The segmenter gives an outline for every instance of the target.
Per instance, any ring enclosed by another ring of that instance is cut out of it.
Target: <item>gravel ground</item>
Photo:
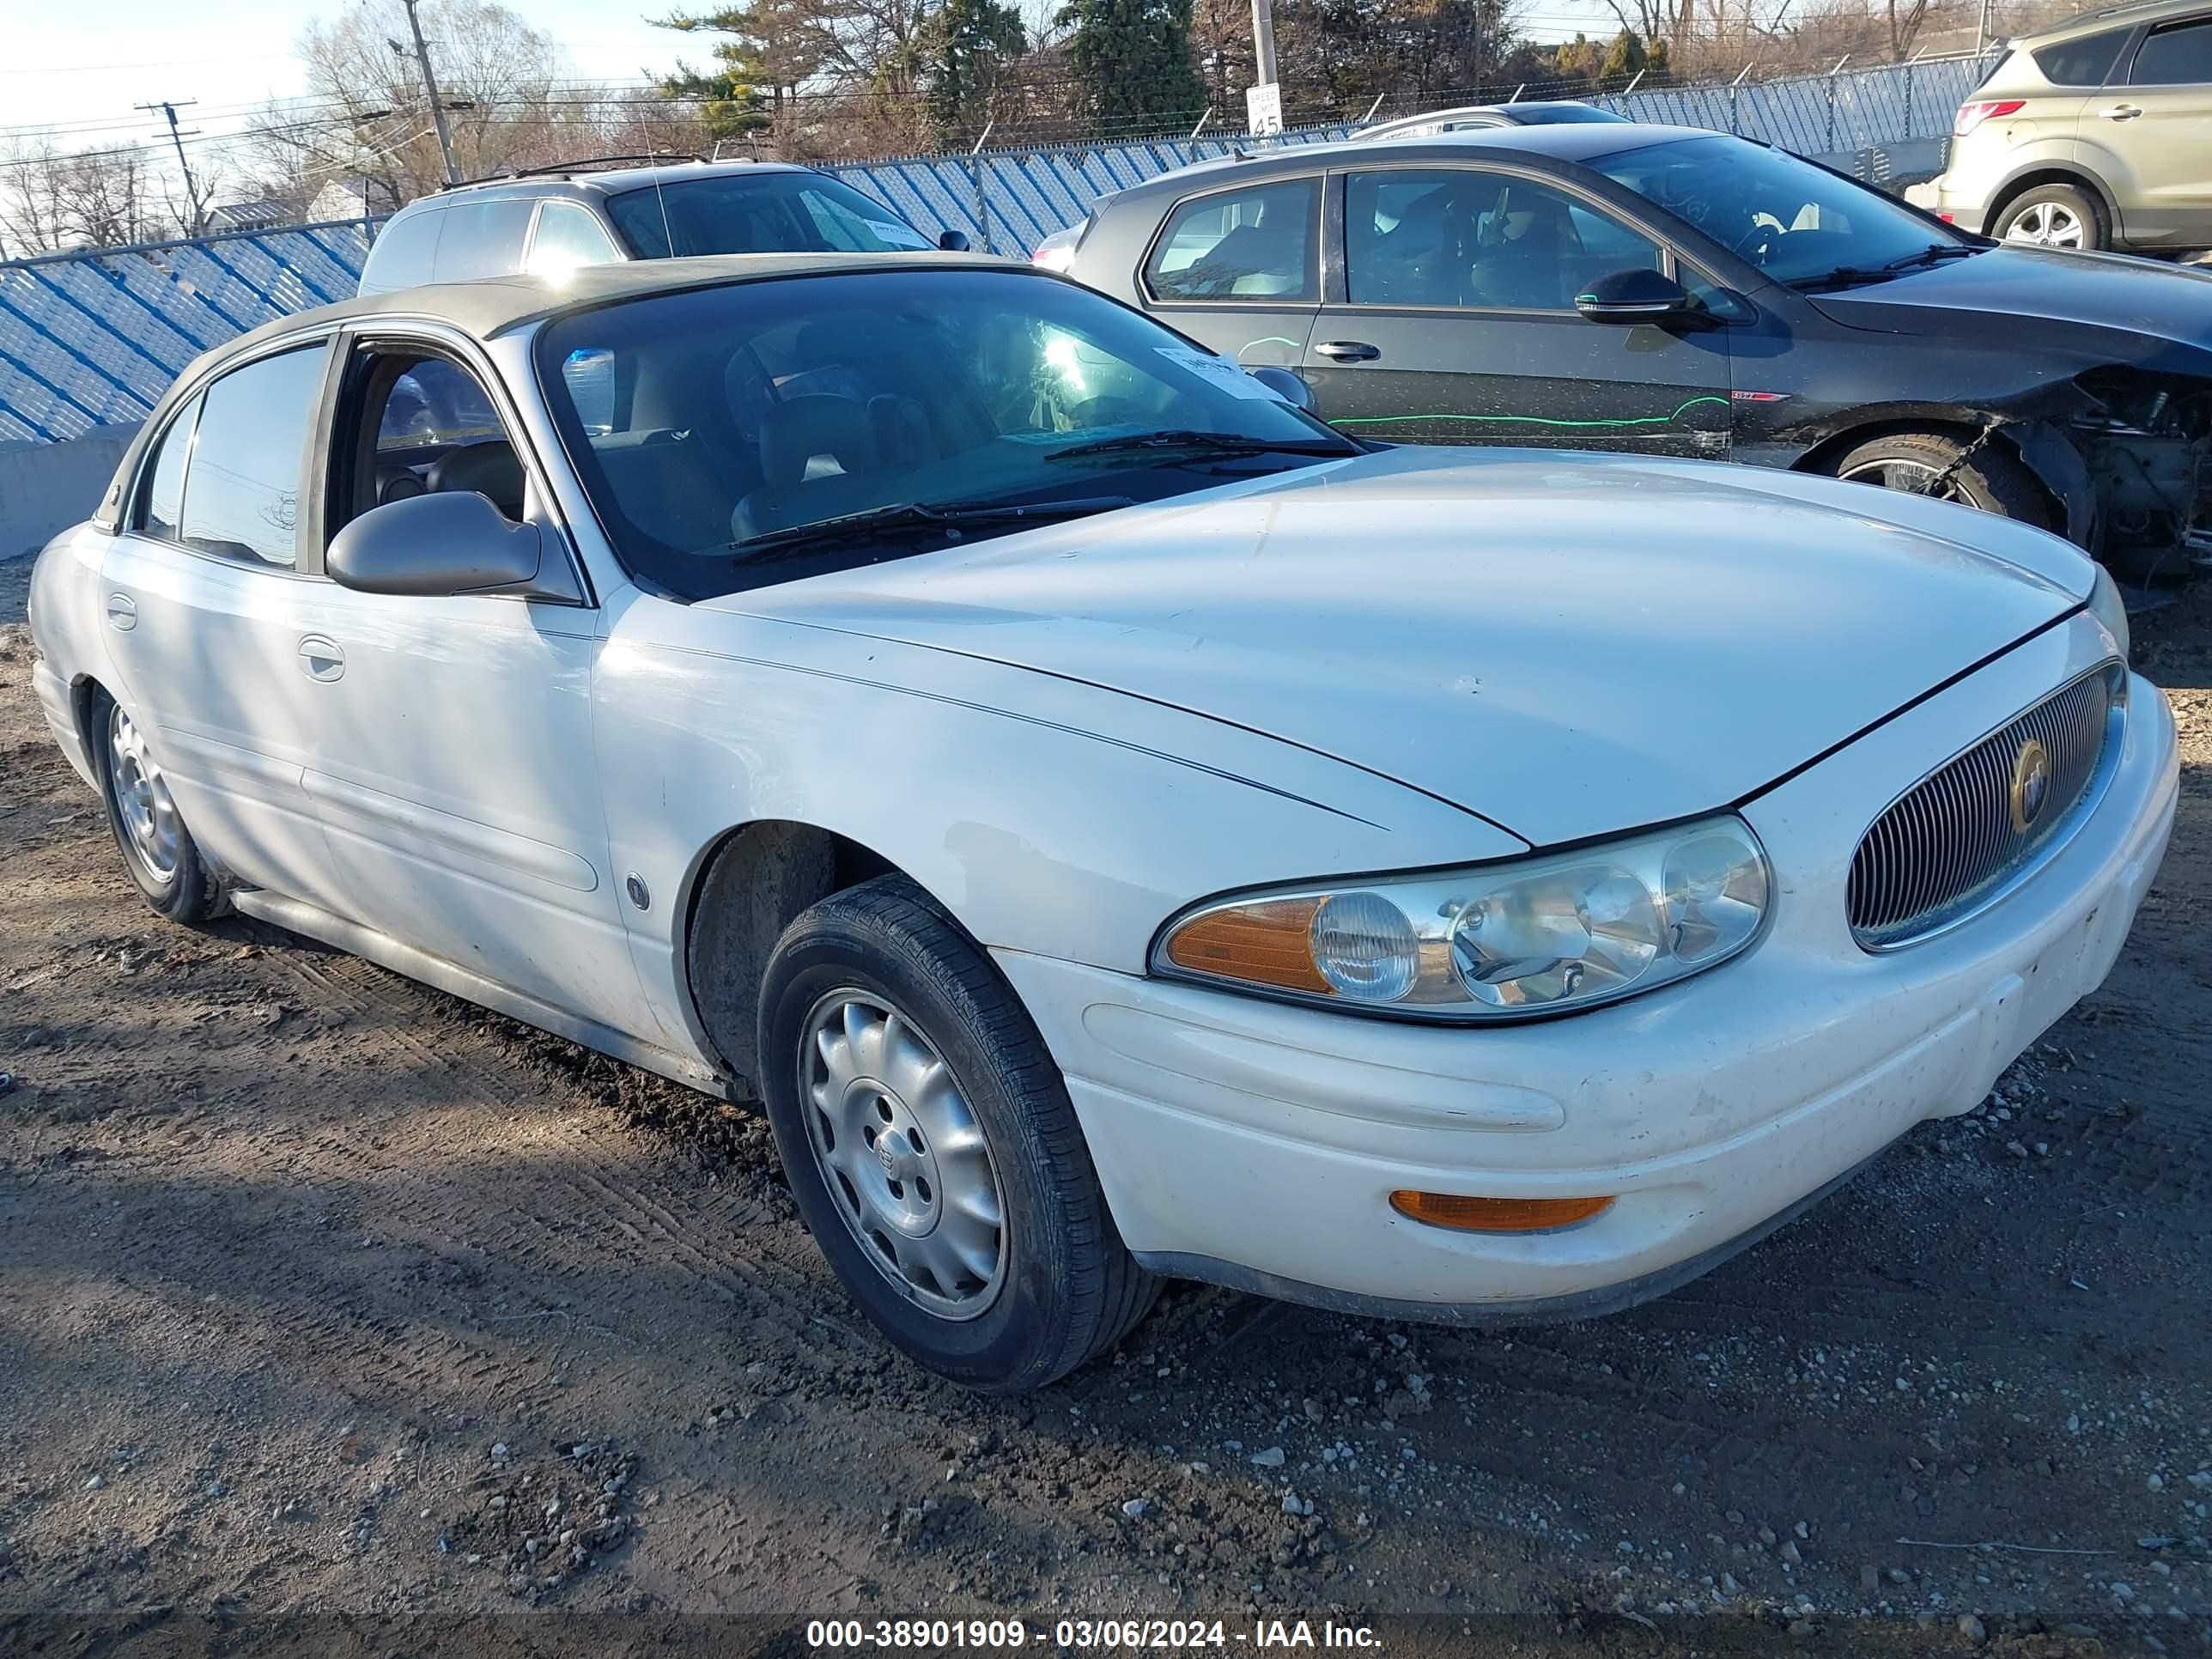
[[[1184,1285],[1112,1357],[1030,1400],[985,1402],[922,1377],[861,1328],[793,1214],[762,1123],[289,935],[234,920],[197,933],[156,922],[125,880],[94,799],[56,756],[32,701],[21,561],[0,565],[0,1066],[15,1074],[0,1124],[0,1652],[298,1646],[302,1652],[414,1652],[461,1627],[476,1650],[799,1651],[805,1619],[951,1616],[1220,1618],[1231,1647],[1268,1618],[1374,1625],[1395,1652],[2203,1652],[2212,1649],[2212,1146],[2203,1106],[2212,1054],[2212,951],[2202,917],[2212,865],[2212,595],[2200,590],[2141,625],[2137,660],[2167,691],[2185,733],[2185,799],[2173,850],[2110,984],[2040,1042],[1972,1116],[1923,1127],[1816,1212],[1677,1295],[1613,1321],[1486,1335],[1340,1318]]]

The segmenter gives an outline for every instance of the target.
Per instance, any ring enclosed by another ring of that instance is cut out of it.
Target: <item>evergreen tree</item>
[[[942,7],[927,19],[919,36],[921,81],[929,116],[941,143],[955,133],[981,127],[988,118],[993,94],[1002,84],[1013,61],[1022,54],[1027,43],[1018,8],[998,0],[945,0]]]
[[[656,25],[681,32],[722,35],[710,49],[717,67],[702,72],[680,64],[676,73],[659,80],[665,96],[698,100],[711,137],[722,137],[757,131],[769,125],[769,104],[779,109],[795,95],[798,88],[820,70],[834,43],[819,0],[747,0],[747,3],[703,14],[677,13],[655,21]]]
[[[1206,92],[1192,61],[1193,0],[1070,0],[1056,16],[1058,26],[1073,29],[1069,60],[1089,115],[1102,133],[1115,134],[1145,125],[1194,123],[1207,104]]]

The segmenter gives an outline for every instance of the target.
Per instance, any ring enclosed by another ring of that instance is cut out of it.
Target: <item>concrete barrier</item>
[[[98,427],[64,442],[0,442],[0,561],[34,553],[58,532],[93,514],[138,427],[133,424]]]

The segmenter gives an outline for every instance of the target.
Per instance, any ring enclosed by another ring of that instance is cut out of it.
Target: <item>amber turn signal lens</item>
[[[1312,921],[1323,900],[1316,896],[1237,905],[1198,916],[1176,929],[1166,944],[1164,954],[1172,963],[1188,971],[1326,996],[1334,989],[1315,965],[1310,940]]]
[[[1601,1212],[1613,1201],[1611,1196],[1558,1199],[1519,1199],[1474,1197],[1402,1189],[1392,1192],[1389,1202],[1397,1212],[1416,1220],[1455,1230],[1496,1233],[1536,1231],[1557,1228],[1583,1220]]]

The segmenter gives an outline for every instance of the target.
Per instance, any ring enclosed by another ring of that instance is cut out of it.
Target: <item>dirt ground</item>
[[[21,561],[0,565],[0,1064],[15,1079],[0,1103],[0,1651],[421,1652],[459,1632],[471,1650],[805,1652],[807,1620],[1024,1614],[1041,1641],[1060,1618],[1221,1619],[1231,1650],[1272,1619],[1370,1626],[1394,1652],[2203,1652],[2212,1648],[2212,1143],[2204,1108],[2212,1063],[2212,592],[2140,623],[2137,657],[2179,714],[2188,766],[2174,849],[2110,984],[2048,1035],[1972,1117],[1922,1127],[1856,1184],[1726,1267],[1654,1305],[1606,1322],[1487,1335],[1345,1319],[1182,1285],[1119,1352],[1031,1400],[987,1402],[924,1378],[861,1328],[793,1212],[761,1123],[294,937],[235,920],[196,933],[155,921],[125,879],[96,802],[52,749],[32,696]]]

